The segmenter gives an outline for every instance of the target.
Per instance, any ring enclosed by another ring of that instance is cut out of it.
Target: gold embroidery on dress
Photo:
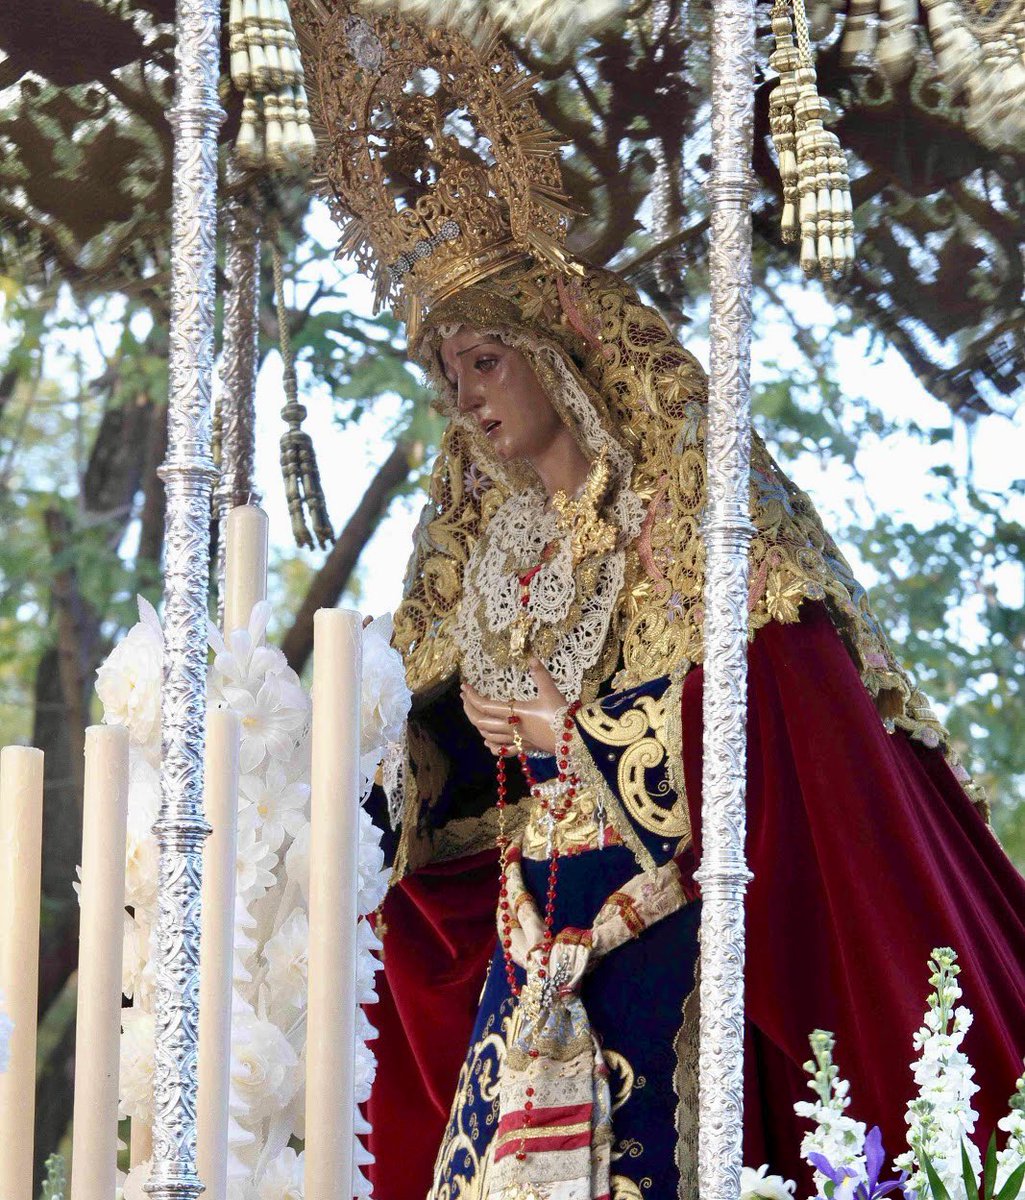
[[[660,700],[650,696],[639,697],[635,705],[616,717],[607,713],[597,704],[583,708],[577,714],[578,725],[595,741],[605,745],[626,748],[618,760],[617,787],[623,807],[642,828],[667,838],[682,839],[691,832],[686,792],[678,790],[669,809],[657,802],[660,797],[669,798],[673,791],[670,779],[663,781],[652,796],[646,783],[646,771],[656,769],[666,763],[669,750],[667,732],[669,702],[680,702],[676,689],[669,689]]]
[[[491,1107],[484,1121],[493,1128],[497,1120],[500,1075],[507,1052],[507,1041],[515,1001],[508,997],[500,1006],[498,1013],[490,1014],[480,1037],[471,1048],[459,1076],[446,1131],[435,1162],[433,1184],[427,1200],[486,1200],[490,1190],[489,1179],[495,1140],[488,1131],[465,1127],[466,1115],[478,1100]],[[462,1155],[469,1162],[465,1170],[456,1169]],[[488,1136],[488,1145],[482,1153],[476,1144]]]

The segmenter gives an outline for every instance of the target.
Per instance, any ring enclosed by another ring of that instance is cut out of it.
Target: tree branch
[[[337,538],[327,558],[312,583],[296,615],[294,623],[282,640],[281,647],[289,664],[297,673],[301,673],[312,651],[314,614],[319,608],[334,607],[345,588],[363,550],[386,512],[393,493],[408,477],[411,467],[412,447],[400,441],[375,475],[355,511]]]

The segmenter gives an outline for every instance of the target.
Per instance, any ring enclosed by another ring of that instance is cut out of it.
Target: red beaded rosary
[[[569,747],[574,724],[573,717],[580,707],[580,701],[576,701],[567,708],[556,754],[559,783],[566,785],[562,795],[550,798],[543,793],[532,771],[517,727],[522,719],[511,710],[508,720],[511,726],[518,759],[532,796],[539,801],[542,817],[549,816],[554,826],[569,813],[580,782],[578,776],[569,770]],[[497,796],[500,830],[497,842],[500,854],[501,874],[499,904],[502,933],[502,947],[510,993],[518,997],[521,989],[516,982],[511,947],[512,918],[508,890],[508,857],[510,842],[506,832],[505,811],[507,799],[506,755],[500,754],[496,762]],[[554,937],[553,932],[554,912],[560,851],[553,843],[550,857],[539,978],[545,980]],[[566,804],[560,809],[558,803],[564,796]]]

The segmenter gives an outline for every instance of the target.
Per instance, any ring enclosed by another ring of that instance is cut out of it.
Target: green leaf
[[[965,1142],[962,1138],[961,1153],[962,1175],[968,1200],[979,1200],[979,1192]]]
[[[1018,1195],[1025,1180],[1025,1162],[1022,1162],[1011,1174],[1001,1190],[994,1200],[1014,1200]]]
[[[948,1191],[936,1172],[931,1160],[923,1151],[920,1155],[920,1159],[930,1184],[930,1188],[933,1194],[933,1200],[951,1200]]]
[[[992,1200],[997,1168],[996,1130],[994,1130],[988,1144],[984,1164],[983,1189],[986,1200]]]

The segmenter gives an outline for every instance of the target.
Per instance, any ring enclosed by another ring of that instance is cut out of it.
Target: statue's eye
[[[496,356],[482,356],[475,360],[475,366],[477,370],[485,372],[491,370],[498,361]]]

